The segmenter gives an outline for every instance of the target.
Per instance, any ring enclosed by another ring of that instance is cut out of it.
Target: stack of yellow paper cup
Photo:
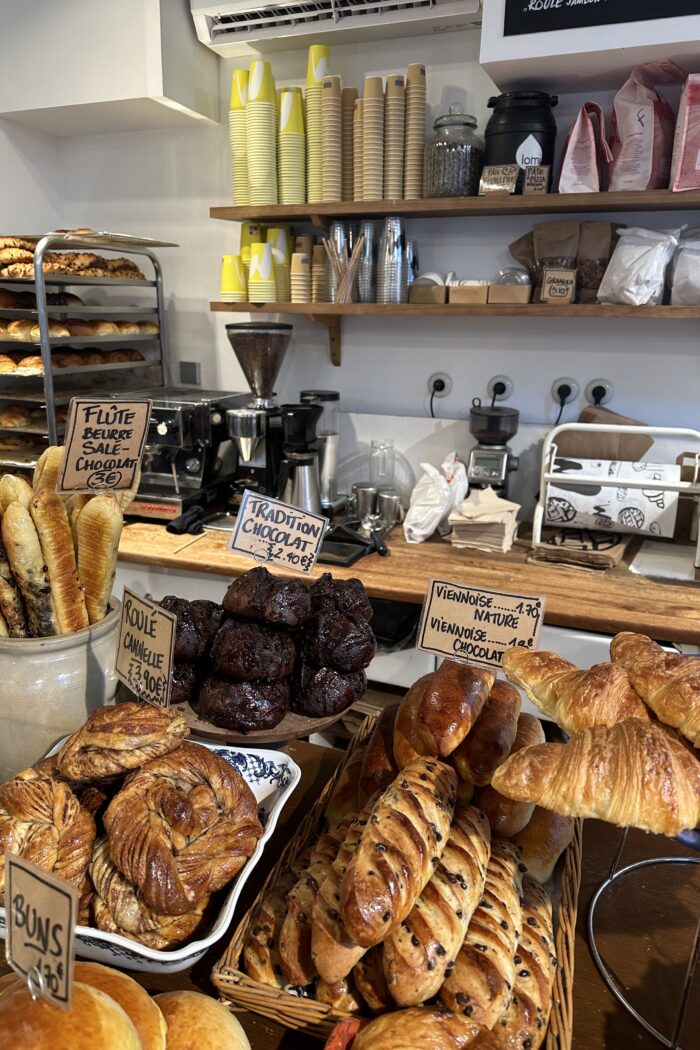
[[[289,247],[291,240],[288,227],[271,227],[267,229],[266,241],[271,246],[273,264],[278,302],[290,302],[290,267],[289,262],[290,258]]]
[[[291,268],[291,299],[292,303],[309,303],[311,300],[310,258],[308,253],[302,253],[296,252],[292,255]]]
[[[362,98],[355,101],[353,116],[353,201],[363,201],[363,149],[364,135],[363,112],[364,104]]]
[[[342,118],[342,201],[353,201],[354,161],[354,108],[358,95],[357,89],[353,87],[347,87],[342,90],[341,106]]]
[[[249,270],[251,247],[252,244],[263,240],[261,227],[258,223],[244,222],[241,224],[240,237],[240,254],[246,275],[246,278]]]
[[[254,206],[278,204],[276,129],[277,122],[275,89],[270,64],[262,59],[251,62],[246,111],[249,193],[249,203]]]
[[[220,296],[222,302],[246,302],[248,298],[246,276],[240,255],[223,255],[222,259]]]
[[[326,276],[328,259],[324,245],[320,244],[313,247],[311,274],[311,301],[314,303],[323,303],[329,301]]]
[[[323,164],[322,135],[322,81],[330,72],[329,64],[330,50],[328,46],[315,44],[309,48],[305,102],[306,145],[307,157],[306,169],[307,183],[307,201],[311,203],[320,203],[323,199],[323,182],[322,178]]]
[[[404,199],[422,198],[423,185],[426,109],[426,72],[424,64],[417,63],[408,66],[405,96],[406,115],[405,126]]]
[[[261,303],[276,302],[277,294],[272,251],[272,245],[268,243],[256,242],[251,245],[250,264],[248,279],[248,291],[249,301],[255,303]]]
[[[384,149],[384,184],[383,195],[384,199],[401,199],[403,194],[405,110],[405,99],[404,76],[394,76],[387,78],[385,98]]]
[[[306,152],[302,97],[299,89],[283,89],[281,97],[278,148],[279,178],[279,196],[281,204],[302,204],[306,202]]]
[[[383,189],[384,133],[384,91],[382,78],[377,76],[369,76],[365,78],[363,107],[363,200],[369,201],[382,199]]]
[[[229,115],[229,135],[231,155],[233,201],[235,205],[244,206],[249,204],[248,162],[247,145],[246,110],[248,91],[249,72],[243,68],[233,71]]]
[[[322,82],[322,138],[323,158],[322,181],[322,201],[327,202],[340,202],[342,198],[342,132],[341,79],[337,76],[326,76]]]

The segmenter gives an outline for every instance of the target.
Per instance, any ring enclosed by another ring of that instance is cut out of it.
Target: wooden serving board
[[[346,712],[323,718],[312,718],[289,711],[285,718],[273,729],[252,732],[245,734],[216,726],[200,718],[188,704],[175,704],[170,708],[187,718],[192,735],[197,736],[227,744],[236,744],[244,746],[260,745],[269,747],[305,737],[329,727],[341,719]]]

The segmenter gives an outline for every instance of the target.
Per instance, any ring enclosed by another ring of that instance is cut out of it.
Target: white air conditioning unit
[[[226,57],[245,55],[254,52],[279,50],[297,47],[312,41],[347,43],[363,40],[445,32],[479,27],[481,23],[482,0],[304,0],[219,0],[213,3],[208,0],[190,0],[198,38],[201,42]]]

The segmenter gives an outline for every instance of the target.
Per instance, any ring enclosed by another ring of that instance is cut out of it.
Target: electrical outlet
[[[496,401],[504,401],[511,397],[513,392],[513,382],[507,375],[496,375],[489,380],[487,386],[487,391],[490,398]]]
[[[181,361],[179,366],[180,378],[180,383],[185,386],[197,386],[201,385],[201,362],[197,361]]]
[[[430,376],[427,382],[428,393],[432,395],[436,398],[442,398],[448,396],[452,390],[453,382],[451,378],[447,373],[441,372],[436,372]],[[441,389],[435,389],[436,381]]]
[[[604,378],[595,378],[586,385],[585,392],[585,399],[591,405],[604,405],[608,403],[614,395],[614,386],[610,381]]]
[[[580,387],[577,381],[570,377],[560,377],[553,382],[551,388],[551,395],[554,402],[558,405],[562,403],[560,395],[561,387],[568,386],[570,391],[563,400],[563,404],[569,404],[578,399],[580,392]]]

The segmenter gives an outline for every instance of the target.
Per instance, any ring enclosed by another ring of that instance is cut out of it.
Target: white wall
[[[0,120],[0,166],[2,191],[0,195],[0,230],[9,232],[31,234],[61,226],[63,215],[63,182],[58,141],[51,136],[23,128],[6,120]]]
[[[294,339],[278,385],[278,393],[291,400],[304,385],[339,388],[346,411],[423,415],[427,412],[426,379],[436,369],[446,370],[455,380],[451,396],[435,403],[439,414],[452,419],[466,417],[473,396],[484,396],[488,377],[506,371],[516,384],[513,400],[525,422],[553,421],[556,411],[548,395],[552,379],[569,374],[584,384],[597,375],[610,379],[617,388],[613,408],[657,424],[692,424],[697,421],[700,325],[692,322],[505,319],[491,318],[344,321],[342,369],[333,368],[326,357],[325,330],[296,318]],[[241,390],[242,380],[224,333],[227,315],[208,313],[208,301],[216,297],[220,254],[237,246],[237,225],[209,220],[208,206],[230,200],[227,128],[219,127],[81,137],[62,141],[60,151],[64,187],[58,194],[43,175],[46,165],[25,161],[46,200],[63,199],[65,224],[124,230],[177,240],[182,247],[162,252],[170,311],[173,358],[202,361],[204,385]],[[484,126],[488,115],[486,100],[495,89],[477,63],[478,33],[461,32],[446,35],[332,48],[332,67],[349,84],[361,84],[364,74],[404,71],[408,62],[422,60],[428,65],[429,103],[435,114],[459,98]],[[490,275],[510,259],[505,245],[532,225],[528,218],[412,222],[409,232],[417,238],[423,268],[457,269],[464,276]],[[302,83],[305,77],[306,55],[302,50],[274,54],[272,63],[279,83]],[[563,98],[557,111],[561,142],[581,98]],[[676,225],[689,215],[622,216],[627,223]],[[222,63],[222,102],[226,108],[232,62]],[[564,418],[574,418],[575,405]]]

